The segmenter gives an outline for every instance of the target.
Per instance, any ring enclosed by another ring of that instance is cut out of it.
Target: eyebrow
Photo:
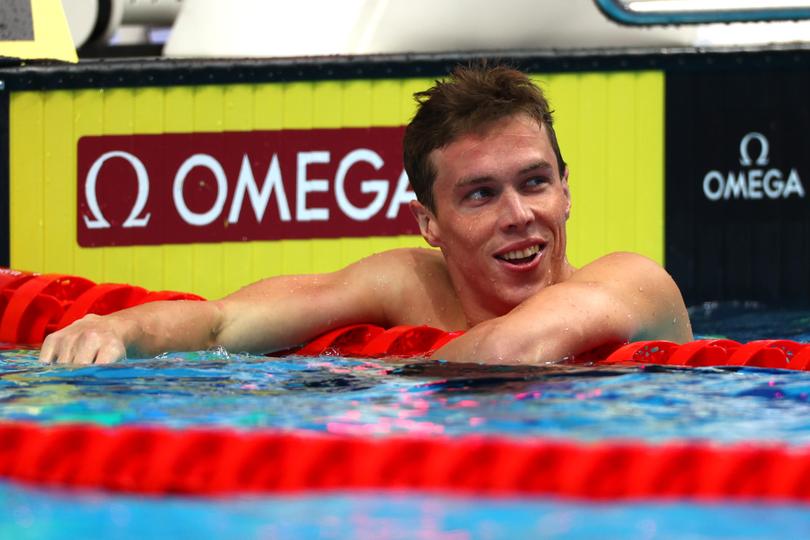
[[[489,175],[485,175],[481,176],[474,176],[466,178],[463,178],[456,183],[455,188],[464,188],[469,186],[473,186],[489,182],[493,180],[493,177]],[[520,175],[535,171],[542,172],[553,172],[553,167],[547,160],[540,160],[529,165],[521,169],[518,173]]]

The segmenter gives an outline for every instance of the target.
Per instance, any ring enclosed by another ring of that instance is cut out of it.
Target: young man
[[[418,198],[410,204],[426,242],[440,250],[402,249],[373,255],[332,274],[277,277],[260,281],[218,301],[150,303],[103,317],[90,315],[49,336],[42,345],[41,361],[65,363],[108,363],[129,355],[151,355],[170,350],[197,350],[220,345],[231,351],[267,352],[295,346],[335,327],[362,322],[385,326],[426,324],[446,330],[466,330],[465,334],[436,352],[434,357],[452,361],[533,364],[558,361],[605,344],[644,339],[691,340],[691,328],[681,294],[669,275],[655,262],[632,253],[614,253],[598,259],[577,270],[566,259],[566,224],[571,208],[567,169],[556,141],[551,113],[543,94],[524,74],[504,67],[458,68],[451,78],[416,96],[421,106],[406,131],[404,142],[405,167]]]

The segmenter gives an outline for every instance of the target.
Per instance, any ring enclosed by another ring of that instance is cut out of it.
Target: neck
[[[505,299],[488,295],[484,293],[476,293],[465,286],[465,280],[460,276],[453,276],[451,270],[451,281],[462,308],[469,329],[483,322],[500,317],[509,313],[515,308],[547,287],[569,279],[576,269],[564,258],[558,267],[550,272],[548,278],[541,283],[536,285],[524,298],[511,302]]]

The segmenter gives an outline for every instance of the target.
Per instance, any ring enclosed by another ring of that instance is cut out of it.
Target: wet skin
[[[463,134],[430,156],[437,174],[433,190],[435,209],[429,209],[415,201],[410,204],[426,242],[440,249],[397,249],[373,255],[330,274],[283,276],[261,280],[219,300],[204,302],[154,302],[103,317],[89,316],[46,338],[40,357],[43,362],[74,363],[107,363],[128,356],[148,356],[171,350],[198,350],[220,345],[233,352],[264,352],[286,349],[309,340],[328,330],[353,323],[371,323],[383,326],[427,324],[445,330],[466,330],[464,334],[435,353],[434,358],[463,363],[542,364],[558,361],[605,344],[642,339],[663,339],[682,342],[692,339],[688,316],[680,292],[668,274],[655,262],[634,253],[611,253],[576,270],[566,259],[566,224],[571,208],[567,171],[560,171],[545,128],[526,116],[518,115],[502,119],[474,133]]]
[[[565,226],[571,206],[566,170],[561,174],[545,128],[526,115],[501,120],[482,133],[466,135],[431,155],[437,175],[433,189],[436,212],[415,201],[411,205],[426,241],[442,250],[457,294],[464,308],[470,326],[506,313],[547,286],[566,280],[575,271],[565,257],[566,239]]]

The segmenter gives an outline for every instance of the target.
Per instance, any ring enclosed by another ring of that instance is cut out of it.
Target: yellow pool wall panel
[[[35,91],[13,92],[10,97],[10,266],[26,270],[75,274],[101,282],[133,283],[152,289],[169,289],[194,292],[210,298],[220,297],[247,283],[274,275],[331,271],[373,253],[396,247],[426,245],[419,236],[263,241],[151,246],[82,248],[77,244],[77,143],[85,135],[144,134],[395,126],[407,124],[415,109],[412,93],[432,86],[432,79],[370,79],[366,80]],[[536,74],[532,77],[543,86],[555,111],[557,136],[570,171],[569,181],[573,203],[568,228],[568,256],[578,266],[606,253],[619,250],[637,251],[663,263],[664,183],[664,76],[662,72]]]

